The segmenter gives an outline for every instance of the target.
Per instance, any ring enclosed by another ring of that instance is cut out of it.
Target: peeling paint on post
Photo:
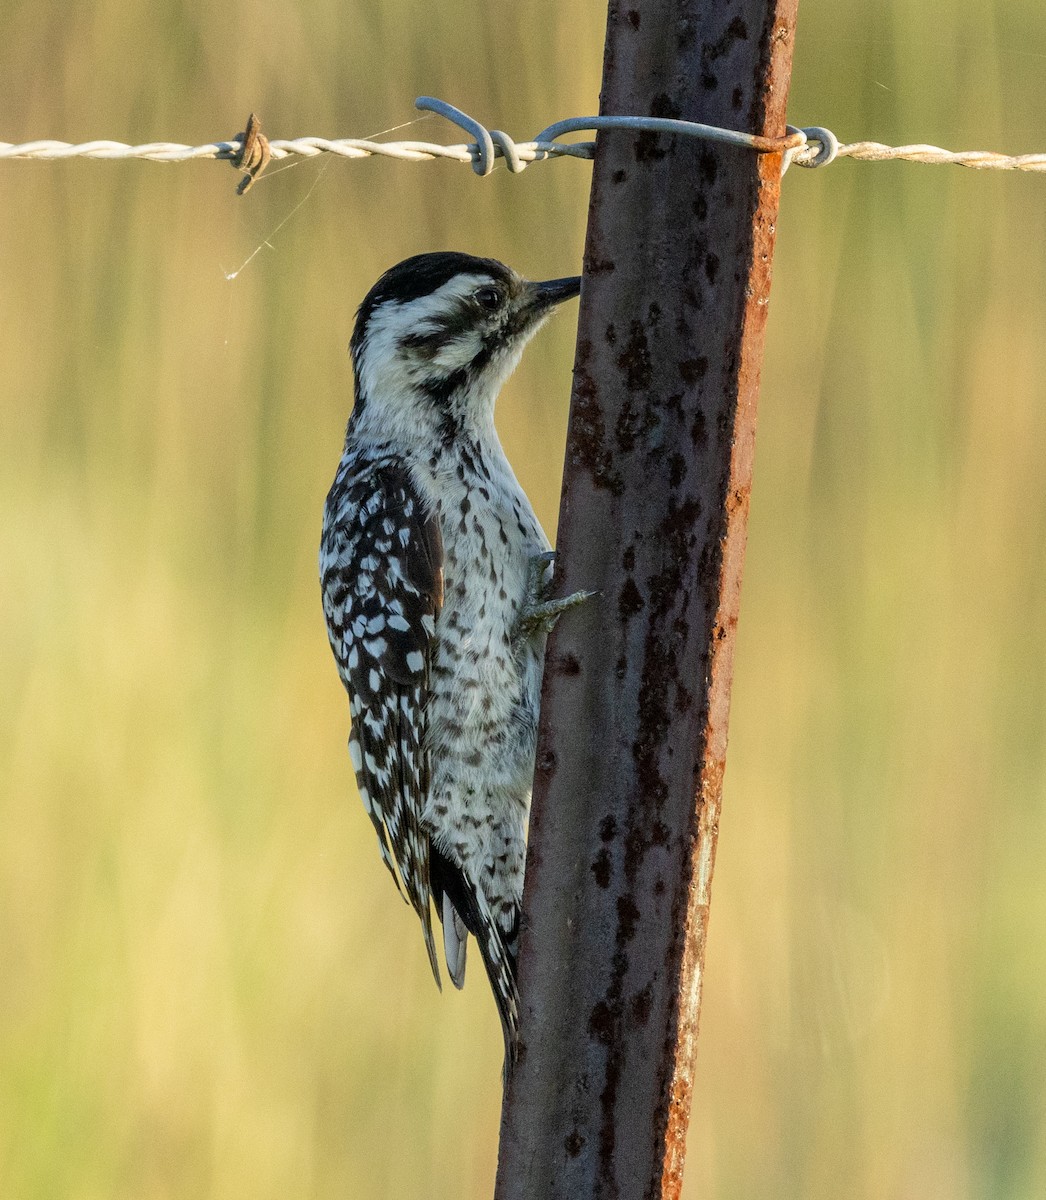
[[[600,133],[595,161],[559,536],[558,591],[598,588],[600,597],[567,616],[549,641],[521,943],[522,1051],[505,1102],[496,1200],[631,1200],[679,1197],[690,1104],[708,914],[725,759],[731,678],[754,448],[756,407],[779,193],[781,158],[664,135]],[[797,0],[611,0],[601,111],[677,117],[774,136],[783,135]]]

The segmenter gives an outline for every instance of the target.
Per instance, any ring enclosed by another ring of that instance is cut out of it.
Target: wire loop
[[[476,139],[476,157],[473,162],[473,170],[480,176],[489,175],[493,169],[495,154],[494,140],[490,131],[478,121],[449,103],[434,97],[423,96],[416,99],[415,108],[422,111],[431,111],[454,123]],[[505,142],[507,135],[499,134],[499,144],[504,151]]]
[[[841,147],[838,139],[832,131],[823,127],[805,127],[802,131],[807,143],[796,151],[792,160],[799,166],[806,168],[814,168],[828,165],[838,157]]]
[[[415,106],[418,110],[434,112],[455,124],[476,139],[473,170],[484,177],[492,171],[495,157],[499,151],[512,173],[520,173],[530,161],[536,161],[555,154],[570,153],[574,156],[592,158],[595,142],[560,144],[556,140],[568,133],[618,129],[689,136],[753,149],[761,153],[791,153],[806,145],[802,132],[789,127],[786,137],[772,138],[671,118],[604,115],[567,118],[546,127],[531,142],[517,143],[502,130],[489,130],[474,118],[454,106],[436,98],[424,96],[416,99]]]

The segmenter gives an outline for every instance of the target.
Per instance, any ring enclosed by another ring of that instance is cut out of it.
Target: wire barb
[[[269,141],[261,131],[260,119],[253,111],[249,116],[245,131],[237,136],[241,143],[241,147],[236,157],[232,161],[235,168],[246,172],[237,189],[238,196],[245,194],[268,165],[272,157]]]
[[[474,141],[451,145],[413,141],[378,142],[366,139],[326,139],[315,137],[270,141],[262,134],[257,116],[252,113],[245,131],[232,140],[195,146],[163,142],[135,145],[106,140],[75,144],[45,139],[21,144],[0,142],[0,160],[55,160],[79,157],[102,159],[144,159],[161,162],[180,162],[207,158],[229,161],[246,174],[237,191],[243,195],[271,161],[295,155],[308,158],[327,153],[351,159],[381,156],[410,161],[445,159],[469,164],[481,176],[489,175],[500,156],[512,174],[519,174],[529,163],[557,157],[593,158],[596,141],[563,142],[558,139],[569,133],[589,131],[599,134],[613,130],[679,135],[743,147],[759,153],[782,154],[782,172],[791,164],[807,168],[822,167],[844,156],[863,161],[903,160],[924,163],[948,163],[973,168],[1046,173],[1046,153],[1013,156],[984,151],[955,152],[924,144],[893,147],[870,141],[841,144],[833,132],[821,127],[795,128],[788,125],[785,136],[774,138],[669,118],[605,115],[568,118],[549,125],[530,142],[516,142],[502,130],[490,130],[461,110],[434,97],[419,97],[415,107],[442,116],[462,129]]]

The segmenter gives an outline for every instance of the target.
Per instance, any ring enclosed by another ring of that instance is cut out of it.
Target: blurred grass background
[[[492,1189],[500,1093],[499,1031],[483,978],[440,998],[432,987],[414,917],[395,897],[350,781],[346,704],[325,644],[315,569],[317,527],[352,394],[346,349],[354,306],[381,269],[411,252],[450,246],[503,257],[535,277],[566,274],[580,261],[589,171],[569,161],[481,181],[459,165],[374,162],[277,166],[241,201],[233,172],[219,164],[2,164],[0,177],[0,1194],[6,1199],[486,1198]],[[945,168],[847,164],[788,176],[781,221],[686,1196],[708,1197],[1032,1198],[1046,1193],[1046,179]],[[235,3],[106,1],[84,6],[9,0],[0,13],[1,137],[205,141],[232,135],[257,108],[271,136],[372,134],[411,119],[415,94],[438,94],[523,137],[558,117],[597,107],[604,3]],[[794,123],[827,123],[842,137],[1028,152],[1045,150],[1046,16],[1038,0],[933,0],[817,5],[803,0],[790,114]],[[499,408],[504,441],[547,526],[554,526],[574,335],[563,318],[536,341]],[[432,117],[402,136],[457,140]]]

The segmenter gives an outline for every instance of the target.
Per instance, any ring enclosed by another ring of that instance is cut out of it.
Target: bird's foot
[[[581,590],[559,599],[547,598],[548,584],[545,579],[547,567],[555,558],[555,550],[531,556],[528,563],[527,594],[528,599],[519,616],[514,640],[520,645],[537,635],[550,633],[561,615],[595,595],[593,591]]]
[[[590,591],[582,590],[563,598],[538,602],[527,606],[520,615],[517,627],[517,637],[524,640],[539,633],[550,634],[561,614],[582,603],[597,593]]]

